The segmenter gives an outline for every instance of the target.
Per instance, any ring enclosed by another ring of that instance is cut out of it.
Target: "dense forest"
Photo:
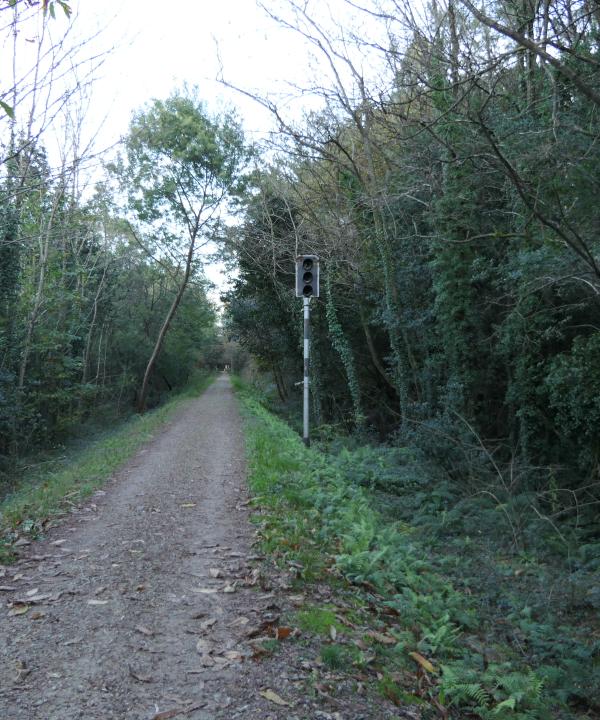
[[[235,113],[210,114],[196,89],[183,88],[138,110],[116,152],[107,153],[89,184],[75,105],[82,85],[52,105],[42,53],[25,79],[1,80],[0,262],[0,495],[12,487],[16,467],[35,451],[65,440],[82,421],[104,409],[124,414],[156,406],[167,391],[183,387],[198,369],[223,367],[226,341],[246,351],[268,405],[296,427],[300,417],[302,362],[302,306],[294,292],[294,257],[314,253],[321,262],[321,296],[312,300],[311,414],[317,446],[346,478],[375,493],[395,524],[410,523],[472,565],[440,565],[455,586],[488,598],[478,610],[490,625],[511,617],[514,676],[525,673],[530,685],[484,701],[482,684],[456,681],[450,688],[476,718],[598,717],[598,641],[591,628],[598,609],[600,462],[600,11],[595,0],[436,0],[420,5],[404,0],[347,1],[347,21],[306,2],[263,3],[274,24],[303,38],[319,69],[314,82],[296,90],[314,101],[301,119],[272,98],[242,89],[271,113],[277,128],[264,143],[251,146]],[[0,21],[8,35],[33,13],[54,24],[71,8],[58,2],[0,2]],[[234,270],[232,286],[224,293],[222,322],[202,271],[209,246]],[[505,600],[498,554],[524,564],[505,576],[528,575],[527,600]],[[65,134],[58,164],[44,143],[52,123],[59,121]],[[450,608],[444,627],[450,633],[470,623]],[[62,78],[68,61],[59,53],[51,56],[52,72]],[[499,663],[487,686],[501,687]],[[449,639],[425,645],[432,655]],[[579,619],[589,638],[574,637]],[[376,582],[363,567],[355,576]],[[544,686],[552,699],[538,704]],[[456,597],[445,590],[443,605]]]
[[[507,718],[598,717],[598,645],[594,618],[599,608],[600,528],[598,523],[600,395],[599,252],[600,15],[597,4],[584,1],[501,1],[475,5],[467,0],[428,3],[421,16],[415,4],[398,0],[387,3],[350,3],[362,21],[352,30],[295,2],[277,20],[302,35],[314,49],[324,76],[308,90],[323,103],[299,124],[267,98],[261,99],[280,121],[275,163],[259,174],[242,229],[228,246],[240,269],[235,287],[226,297],[230,332],[273,378],[265,398],[299,428],[302,368],[301,302],[294,297],[294,256],[311,253],[321,259],[321,297],[312,300],[312,408],[317,444],[333,463],[328,473],[367,489],[380,513],[374,521],[362,503],[340,515],[337,528],[337,565],[346,576],[380,589],[412,630],[403,642],[444,664],[438,705],[463,708],[458,717]],[[318,469],[310,491],[325,529],[339,500],[353,506],[345,489],[321,490],[326,473]],[[400,703],[408,701],[401,669],[383,676],[382,691]],[[378,54],[386,71],[374,74],[366,59]],[[286,493],[294,499],[297,474],[290,472]],[[375,26],[382,32],[377,41],[369,30]],[[445,581],[427,574],[433,566]]]
[[[312,42],[338,82],[321,90],[324,108],[311,114],[304,125],[282,123],[279,162],[257,176],[257,192],[249,201],[244,227],[231,246],[241,272],[235,288],[227,297],[231,332],[272,372],[282,402],[288,400],[299,377],[299,303],[293,296],[294,255],[309,252],[320,256],[323,272],[321,297],[313,302],[313,410],[318,423],[335,425],[377,440],[416,445],[444,466],[453,481],[469,485],[482,467],[501,479],[505,494],[533,492],[553,506],[552,515],[594,516],[598,476],[599,366],[598,172],[598,8],[588,2],[496,2],[484,13],[468,2],[431,5],[420,23],[407,5],[396,2],[369,12],[370,20],[386,26],[387,44],[376,48],[385,58],[389,72],[374,83],[364,77],[350,47],[369,42],[349,33],[344,51],[342,26],[326,33],[301,5],[294,6],[296,29]]]
[[[209,301],[199,253],[218,233],[222,213],[231,206],[248,153],[238,122],[233,115],[211,116],[192,90],[175,93],[165,101],[154,100],[136,114],[117,154],[106,155],[102,174],[89,169],[98,157],[87,157],[82,138],[80,87],[57,94],[51,76],[63,74],[69,55],[43,54],[45,38],[41,34],[39,52],[27,74],[4,91],[0,209],[0,482],[7,487],[20,459],[65,440],[82,421],[102,410],[118,415],[156,405],[162,394],[185,385],[196,370],[219,366],[223,349],[214,303]],[[71,11],[67,3],[51,3],[42,13],[38,3],[8,3],[2,6],[2,21],[10,14],[5,30],[18,32],[38,15],[43,23],[59,22],[58,16]],[[62,129],[60,158],[50,159],[44,142],[57,122]]]

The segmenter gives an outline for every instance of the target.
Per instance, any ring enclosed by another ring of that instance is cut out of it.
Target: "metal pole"
[[[304,321],[304,374],[303,397],[303,440],[306,447],[310,447],[309,430],[309,356],[310,334],[310,297],[303,297]]]

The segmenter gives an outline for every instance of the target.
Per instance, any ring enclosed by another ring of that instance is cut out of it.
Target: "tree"
[[[173,94],[165,101],[157,100],[134,117],[125,143],[126,158],[117,164],[122,184],[127,191],[129,207],[144,233],[160,246],[159,253],[171,253],[183,268],[183,274],[158,334],[146,367],[137,402],[139,412],[144,412],[151,377],[167,334],[197,264],[196,259],[197,250],[208,243],[225,212],[232,207],[232,198],[241,187],[243,170],[250,155],[240,127],[233,114],[211,117],[193,91]]]

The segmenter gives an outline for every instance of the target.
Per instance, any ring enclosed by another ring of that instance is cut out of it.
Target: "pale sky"
[[[119,128],[125,132],[132,111],[153,97],[164,97],[184,82],[199,86],[201,95],[215,111],[222,102],[234,104],[239,107],[248,132],[270,128],[270,117],[253,102],[228,90],[217,82],[220,55],[225,76],[230,82],[245,88],[276,93],[283,88],[286,77],[297,81],[306,71],[306,49],[295,34],[277,27],[252,0],[170,0],[103,0],[99,2],[80,0],[76,22],[81,33],[90,35],[96,28],[101,32],[95,44],[115,47],[102,70],[102,76],[95,84],[95,106],[105,105],[109,115],[109,135]]]
[[[271,114],[254,101],[225,87],[217,81],[221,67],[226,81],[249,91],[256,91],[278,101],[290,94],[289,81],[297,85],[304,84],[310,71],[307,47],[295,33],[279,28],[253,0],[127,0],[104,0],[96,2],[74,0],[73,7],[78,6],[76,26],[84,37],[99,32],[94,44],[100,47],[115,44],[94,84],[90,116],[98,130],[96,146],[100,148],[108,146],[126,132],[132,112],[152,98],[166,97],[173,89],[186,83],[199,86],[200,95],[213,113],[231,104],[237,107],[249,140],[260,139],[275,126]],[[226,284],[222,266],[206,264],[205,271],[209,279],[220,289]],[[211,295],[216,301],[219,290]]]
[[[298,38],[278,28],[252,0],[170,0],[107,0],[92,2],[81,1],[75,22],[84,36],[99,32],[96,45],[115,45],[94,85],[91,111],[98,129],[96,146],[107,147],[125,133],[132,113],[153,98],[163,98],[185,83],[198,86],[200,95],[213,113],[229,105],[237,106],[249,140],[258,139],[274,127],[271,115],[256,102],[224,87],[217,79],[222,64],[224,77],[232,84],[271,95],[284,91],[285,77],[299,78],[299,69],[306,66],[306,50]],[[206,263],[206,276],[220,289],[227,283],[221,265]],[[217,301],[218,291],[211,296]]]
[[[317,101],[306,94],[301,95],[294,87],[307,87],[315,77],[318,83],[326,84],[327,68],[322,58],[315,60],[307,43],[296,33],[279,26],[252,0],[69,0],[75,14],[70,24],[70,44],[81,38],[82,46],[61,60],[60,68],[68,67],[64,80],[72,82],[73,71],[83,78],[86,65],[77,67],[78,59],[107,53],[101,67],[91,73],[94,79],[89,89],[82,91],[85,114],[82,121],[84,145],[93,140],[95,152],[100,152],[114,144],[126,133],[132,113],[153,98],[164,98],[183,84],[196,85],[209,110],[215,112],[232,105],[237,107],[249,140],[264,138],[276,126],[270,113],[252,100],[226,88],[216,80],[222,66],[224,78],[232,84],[275,101],[293,116],[299,117],[303,109],[317,107]],[[311,0],[309,7],[332,22],[344,26],[351,10],[344,0]],[[37,26],[59,38],[69,24],[58,9],[56,19]],[[25,38],[33,33],[27,25],[20,33],[20,61],[24,67],[35,46]],[[5,32],[1,63],[3,77],[13,76],[8,67],[12,50],[9,32]],[[208,277],[222,286],[221,269],[206,267]],[[285,0],[263,0],[273,13],[285,6]],[[51,155],[62,148],[60,134]],[[46,133],[43,139],[51,146],[51,136]],[[69,72],[69,62],[76,67]],[[5,11],[2,20],[9,18]],[[53,85],[60,88],[60,80]]]

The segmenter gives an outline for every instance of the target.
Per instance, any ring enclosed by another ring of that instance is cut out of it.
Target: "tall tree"
[[[163,247],[159,252],[172,253],[183,271],[177,290],[159,331],[145,371],[138,397],[138,412],[145,410],[150,380],[165,339],[195,268],[198,249],[208,243],[224,213],[232,207],[231,199],[241,187],[243,170],[249,155],[239,123],[232,114],[211,117],[194,92],[185,91],[173,95],[166,100],[156,100],[134,118],[125,142],[126,159],[118,164],[121,179],[128,192],[129,206],[144,233],[159,239]]]

